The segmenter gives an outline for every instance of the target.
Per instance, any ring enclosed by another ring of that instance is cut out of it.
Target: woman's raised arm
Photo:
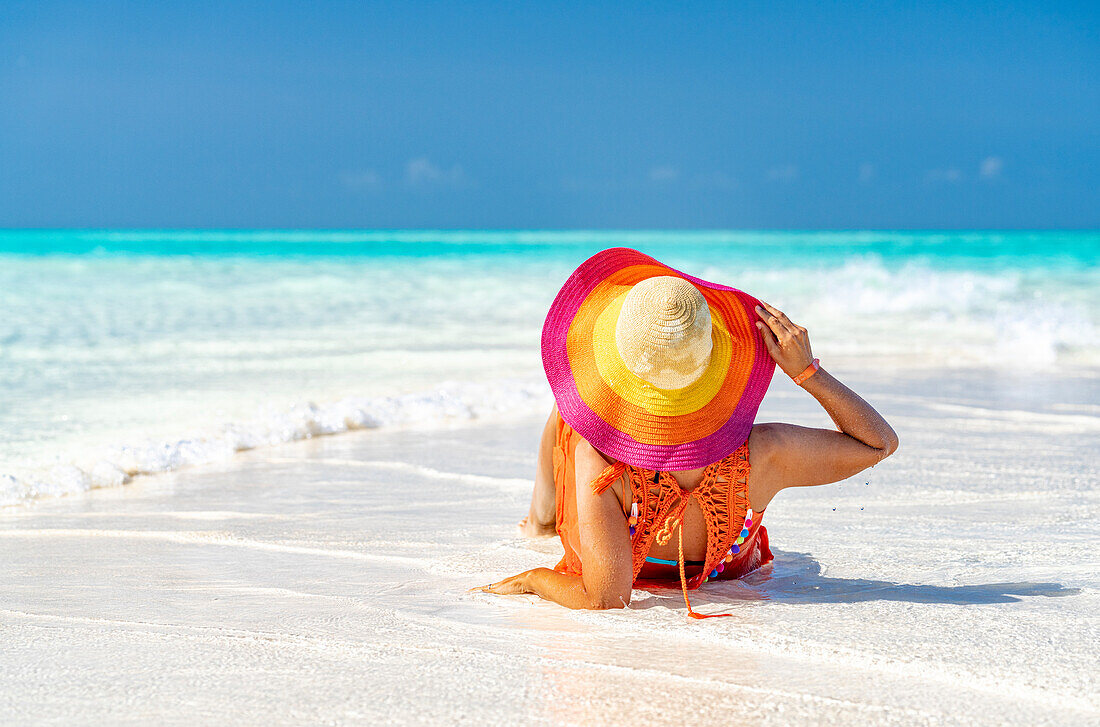
[[[838,431],[774,423],[757,425],[753,428],[750,445],[753,459],[753,486],[758,504],[766,505],[774,494],[785,487],[826,484],[844,479],[878,462],[895,451],[899,442],[895,431],[871,405],[823,369],[819,370],[801,384],[823,407],[837,426]],[[780,368],[792,378],[803,372],[814,361],[806,329],[791,322],[782,311],[765,303],[756,309],[761,318],[757,323],[768,351]],[[757,463],[764,465],[758,473]]]

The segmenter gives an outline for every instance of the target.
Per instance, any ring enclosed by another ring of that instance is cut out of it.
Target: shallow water
[[[1027,399],[1057,371],[1088,391],[1052,391],[1051,401],[1095,413],[1100,405],[1093,379],[1100,367],[1100,233],[414,232],[224,232],[0,231],[0,506],[126,482],[131,475],[222,459],[239,450],[354,428],[491,416],[547,402],[538,349],[542,319],[557,289],[575,266],[598,248],[629,245],[691,273],[736,286],[778,305],[809,329],[826,366],[862,371],[983,369]]]

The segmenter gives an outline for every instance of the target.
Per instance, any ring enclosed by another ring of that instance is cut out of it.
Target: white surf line
[[[20,529],[0,530],[0,537],[95,537],[159,541],[187,545],[228,546],[254,550],[338,558],[392,564],[401,564],[420,569],[424,569],[430,565],[431,559],[422,559],[399,556],[380,555],[351,550],[319,548],[245,539],[225,533],[196,531],[153,531],[86,529],[47,529]]]
[[[809,651],[794,651],[765,639],[762,643],[753,639],[745,648],[763,648],[778,656],[835,664],[837,653],[847,651],[849,656],[860,655],[865,659],[849,659],[853,666],[869,671],[881,670],[899,677],[917,678],[922,681],[942,682],[955,689],[972,689],[1001,699],[1037,702],[1056,708],[1067,708],[1094,714],[1100,710],[1086,699],[1052,690],[1036,693],[1037,689],[1016,683],[992,685],[968,672],[965,677],[941,671],[945,664],[912,665],[888,659],[876,658],[841,647],[824,647],[834,653],[818,656]],[[260,642],[306,649],[332,655],[332,650],[377,653],[379,644],[316,636],[188,624],[168,624],[129,620],[31,613],[9,609],[0,609],[0,614],[17,618],[97,626],[117,626],[128,632],[193,640],[209,643],[227,639]],[[798,700],[826,705],[843,706],[874,713],[897,712],[912,716],[942,717],[942,713],[931,713],[907,707],[869,704],[838,698],[732,683],[714,677],[677,675],[655,668],[600,663],[566,657],[558,650],[535,646],[543,652],[541,658],[597,669],[616,671],[661,680],[667,680],[739,690],[751,694]],[[389,614],[428,629],[443,630],[459,638],[468,635],[471,627],[482,632],[498,634],[498,628],[481,624],[461,623],[355,602],[363,608]],[[385,646],[393,651],[440,653],[438,645],[424,646],[407,643],[390,643]],[[466,652],[471,656],[492,656],[507,658],[513,655],[492,653],[481,647],[468,647],[453,643],[448,645],[448,652]],[[564,636],[577,637],[577,633],[557,631]],[[704,635],[680,633],[695,639]],[[814,646],[808,642],[801,642],[802,646]],[[912,668],[898,670],[898,665]],[[539,631],[544,636],[551,632]]]
[[[1100,704],[1075,692],[1061,692],[1053,688],[1022,684],[1011,675],[1003,677],[993,674],[978,675],[966,667],[946,662],[908,662],[883,654],[860,650],[843,645],[786,636],[759,626],[741,624],[732,638],[747,649],[751,648],[772,655],[821,664],[823,668],[836,668],[838,657],[856,668],[872,672],[879,671],[903,679],[913,679],[955,687],[964,683],[967,689],[999,697],[1040,704],[1053,708],[1068,708],[1092,714],[1100,714]],[[608,635],[612,632],[627,637],[636,637],[640,633],[630,621],[630,607],[620,612],[569,611],[568,616],[583,624],[596,625]],[[711,645],[731,634],[731,629],[715,623],[710,629],[700,631],[696,625],[685,618],[674,623],[657,624],[645,623],[646,627],[659,627],[663,635]],[[492,604],[494,597],[476,592],[463,595],[474,600]],[[491,630],[492,626],[462,623],[462,630]],[[422,615],[405,613],[405,619],[421,621]],[[533,606],[544,605],[535,595],[527,603]],[[558,630],[563,637],[574,638],[577,634]],[[727,608],[736,608],[735,601],[720,604]]]
[[[516,487],[533,487],[533,480],[520,478],[508,478],[446,471],[402,461],[330,459],[310,460],[287,458],[268,458],[264,462],[305,464],[310,463],[329,464],[338,466],[368,468],[406,472],[436,479],[451,480],[471,484]]]
[[[729,689],[755,695],[779,699],[795,700],[810,704],[849,708],[861,712],[880,714],[888,713],[928,719],[943,718],[944,712],[931,712],[919,709],[888,704],[875,704],[809,693],[774,688],[760,687],[734,683],[711,677],[698,677],[674,674],[658,669],[617,664],[608,664],[567,658],[561,660],[595,670],[614,671],[638,677],[647,683],[666,681],[671,678],[676,681],[700,685],[718,692]]]
[[[1030,424],[1043,423],[1067,425],[1095,430],[1100,428],[1100,416],[1078,413],[1061,413],[1041,412],[1013,409],[997,409],[968,405],[927,401],[922,404],[931,410],[958,415],[965,419],[971,419],[976,415],[982,415],[986,420]]]
[[[746,626],[747,631],[757,631],[756,638],[751,637],[753,648],[760,648],[774,655],[792,657],[836,667],[838,657],[855,667],[870,671],[879,671],[901,678],[907,678],[930,682],[939,682],[955,688],[964,683],[968,689],[1001,698],[1032,702],[1053,708],[1068,708],[1093,714],[1100,713],[1100,705],[1075,693],[1060,692],[1055,689],[1019,683],[1011,676],[979,675],[967,668],[944,662],[928,663],[902,661],[887,655],[862,651],[840,644],[831,644],[803,639],[792,639],[776,633],[770,633],[760,627]],[[694,640],[705,638],[702,634],[679,632],[681,636]]]
[[[1074,414],[1081,414],[1088,413],[1096,416],[1100,416],[1100,405],[1095,405],[1083,403],[1074,403],[1070,404],[1064,403],[1051,404],[1051,409],[1065,411]]]
[[[252,513],[236,511],[216,511],[146,510],[144,511],[122,511],[114,512],[106,511],[68,512],[57,516],[68,519],[91,520],[108,518],[129,519],[149,519],[158,518],[188,520],[219,521],[228,520],[255,520],[259,519],[278,520],[286,520],[298,517],[293,515],[269,513]],[[23,516],[36,517],[42,514],[36,511],[24,511],[26,512],[11,513],[18,517]]]
[[[246,641],[300,648],[331,656],[335,652],[366,652],[375,657],[379,650],[432,654],[438,656],[440,649],[437,644],[427,645],[389,642],[383,645],[373,642],[364,642],[326,637],[189,624],[169,624],[118,619],[40,614],[0,608],[1,615],[28,620],[96,626],[115,626],[128,633],[213,643],[228,640]],[[735,691],[774,698],[798,700],[806,703],[848,708],[877,714],[896,713],[927,718],[943,717],[942,713],[919,710],[913,708],[872,704],[800,692],[738,684],[711,677],[695,677],[669,673],[660,669],[600,663],[571,658],[562,658],[561,652],[547,647],[532,647],[543,653],[529,656],[491,651],[483,647],[471,647],[452,643],[447,646],[448,653],[464,653],[471,657],[562,662],[581,668],[617,672],[648,681],[674,681],[722,691]],[[367,606],[377,611],[403,615],[395,611]]]
[[[781,699],[794,699],[813,704],[846,707],[877,714],[888,713],[900,713],[910,716],[919,715],[926,718],[942,718],[943,714],[886,704],[880,705],[854,701],[846,699],[773,688],[751,686],[728,681],[721,677],[703,676],[693,676],[671,673],[657,667],[601,663],[568,656],[558,649],[543,647],[533,647],[541,649],[543,659],[567,663],[578,667],[620,672],[632,676],[640,676],[647,682],[664,682],[671,680],[705,687],[718,692],[733,690],[750,694]],[[467,636],[472,628],[486,635],[499,636],[499,628],[491,625],[459,622],[448,619],[448,632],[460,638]],[[395,612],[407,621],[417,623],[420,627],[438,629],[443,625],[434,617],[418,613]],[[540,629],[538,633],[542,637],[557,635],[567,640],[586,637],[576,632],[557,629]],[[815,661],[813,657],[798,654],[790,655],[780,649],[772,652],[775,656]],[[715,643],[703,635],[691,634],[692,638],[702,638],[709,647]],[[643,635],[636,631],[623,630],[625,634],[636,637]],[[476,593],[469,596],[480,600],[488,597]]]
[[[945,508],[1004,502],[1054,502],[1050,492],[1032,491],[999,491],[977,492],[970,490],[948,489],[919,489],[915,486],[904,492],[905,500],[898,500],[896,494],[881,499],[861,498],[859,504],[869,503],[877,509],[905,510],[911,508],[922,515],[930,504],[940,508]],[[1070,493],[1074,498],[1081,494],[1088,496],[1092,493],[1076,493]],[[1067,494],[1055,493],[1065,499],[1071,499]],[[894,489],[895,494],[901,491],[901,487]]]
[[[886,656],[861,652],[842,646],[802,640],[785,640],[781,638],[766,638],[770,635],[758,627],[756,636],[739,636],[739,640],[745,647],[764,652],[773,656],[789,658],[819,664],[824,668],[836,669],[838,656],[845,659],[852,667],[868,672],[881,672],[900,679],[914,679],[928,683],[941,683],[953,688],[970,690],[1006,700],[1030,702],[1054,709],[1066,708],[1091,714],[1100,714],[1100,706],[1075,693],[1066,693],[986,676],[979,676],[946,663],[908,663]],[[664,635],[700,641],[707,645],[713,644],[712,635],[675,631],[664,626]],[[636,636],[638,632],[624,629],[619,632]],[[563,636],[575,638],[575,634],[562,632]]]

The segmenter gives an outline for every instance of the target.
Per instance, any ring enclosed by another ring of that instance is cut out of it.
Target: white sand
[[[388,430],[339,435],[239,455],[228,463],[138,479],[130,485],[0,510],[0,721],[8,724],[565,723],[588,724],[1100,724],[1100,524],[1096,447],[1100,434],[1095,379],[1067,380],[1041,386],[931,372],[897,381],[866,379],[859,388],[889,416],[902,438],[897,456],[843,485],[782,493],[765,515],[777,559],[774,569],[735,583],[705,585],[692,601],[701,612],[734,608],[736,619],[687,620],[678,589],[636,593],[629,611],[575,612],[532,598],[466,594],[467,588],[558,559],[557,539],[523,540],[513,530],[528,502],[539,420],[531,412],[514,421],[441,431]],[[763,416],[818,425],[827,423],[808,398],[777,379]]]

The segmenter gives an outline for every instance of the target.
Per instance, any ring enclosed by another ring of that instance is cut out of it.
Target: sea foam
[[[539,334],[548,306],[576,264],[600,248],[626,244],[684,271],[737,287],[780,307],[810,331],[815,353],[831,370],[979,369],[985,374],[1029,375],[1074,369],[1083,377],[1100,377],[1100,236],[1096,233],[1008,233],[468,232],[73,231],[0,232],[0,474],[0,504],[118,484],[135,475],[215,460],[244,449],[357,428],[437,421],[466,422],[495,410],[495,397],[517,393],[496,381],[540,381]],[[443,381],[468,382],[445,390],[432,387]]]
[[[499,419],[551,408],[552,398],[546,383],[506,379],[492,384],[448,383],[428,391],[397,396],[351,397],[327,403],[302,402],[286,409],[267,411],[248,421],[230,422],[170,439],[128,442],[104,447],[73,462],[65,462],[12,474],[0,474],[0,507],[23,503],[37,498],[69,495],[94,489],[126,485],[134,476],[154,474],[224,460],[237,452],[349,431],[387,427],[429,428],[482,419]]]

